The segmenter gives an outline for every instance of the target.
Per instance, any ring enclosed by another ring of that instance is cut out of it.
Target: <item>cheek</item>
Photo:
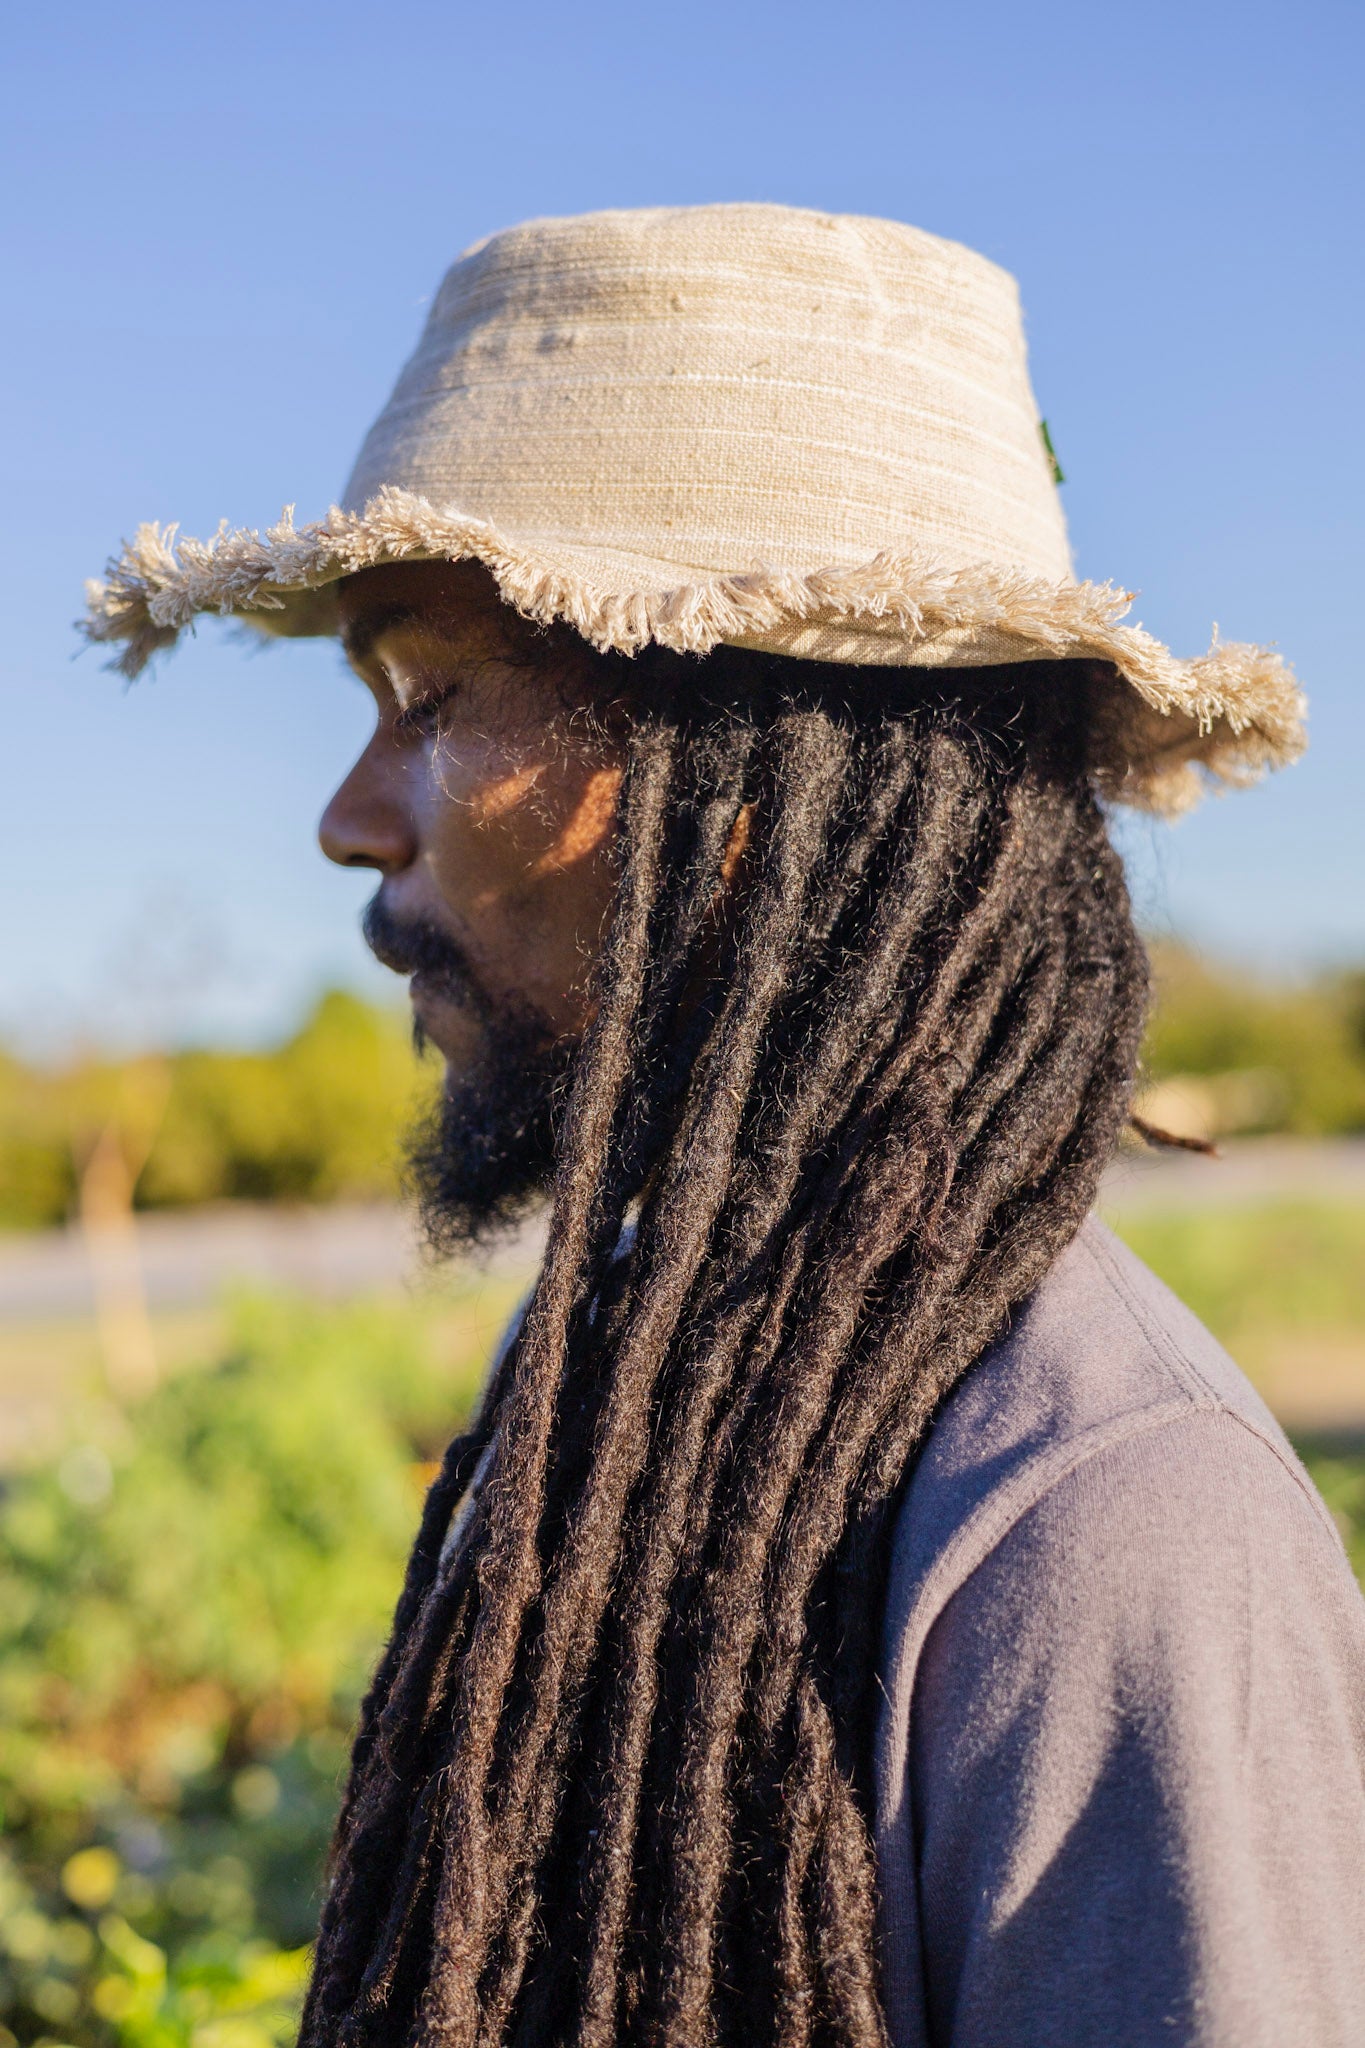
[[[572,867],[602,854],[609,843],[623,774],[619,766],[596,768],[569,796],[567,814],[554,841],[541,855],[535,867],[538,873],[547,874]]]
[[[433,760],[425,840],[433,880],[459,931],[482,952],[490,946],[505,954],[521,947],[535,948],[551,974],[562,973],[562,955],[580,959],[584,942],[598,930],[614,883],[608,851],[622,774],[620,767],[572,760],[473,759],[466,753],[456,762]]]
[[[461,925],[473,924],[523,881],[555,834],[556,822],[545,817],[541,793],[544,764],[485,757],[473,749],[435,749],[426,770],[421,838],[426,862],[437,892]]]

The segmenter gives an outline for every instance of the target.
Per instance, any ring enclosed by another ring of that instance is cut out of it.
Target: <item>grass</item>
[[[1264,1326],[1294,1332],[1351,1334],[1365,1348],[1365,1205],[1303,1201],[1284,1201],[1248,1207],[1191,1207],[1125,1215],[1120,1206],[1111,1217],[1120,1235],[1230,1348]]]
[[[1346,1444],[1336,1447],[1331,1443],[1304,1438],[1298,1441],[1298,1448],[1313,1479],[1337,1523],[1357,1578],[1365,1589],[1365,1440],[1358,1438],[1353,1446]]]

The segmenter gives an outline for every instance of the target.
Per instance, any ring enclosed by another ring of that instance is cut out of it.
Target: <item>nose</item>
[[[376,869],[386,876],[398,873],[416,858],[417,847],[414,826],[395,767],[377,757],[375,741],[370,743],[332,796],[318,825],[318,839],[325,856],[337,865]]]

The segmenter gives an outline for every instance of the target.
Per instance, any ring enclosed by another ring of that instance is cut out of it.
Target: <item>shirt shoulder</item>
[[[1153,1996],[1150,2038],[1164,2040],[1191,1999],[1225,2016],[1207,2038],[1260,2041],[1245,2015],[1242,1979],[1306,2012],[1324,1997],[1336,2011],[1362,1988],[1343,1960],[1365,1933],[1344,1906],[1365,1841],[1365,1610],[1333,1524],[1290,1446],[1250,1384],[1194,1316],[1098,1223],[1091,1222],[944,1407],[907,1490],[893,1535],[876,1793],[888,2007],[895,2042],[1041,2040],[1038,2011],[1021,2009],[1015,2031],[1000,2026],[1008,1987],[1035,1981],[1041,1950],[1074,1951],[1067,1932],[1109,1900],[1113,1927],[1088,1924],[1087,1950],[1105,1954],[1103,1999],[1094,1972],[1049,1986],[1073,2018],[1090,1999],[1094,2028],[1076,2023],[1068,2042],[1113,2039],[1113,2004]],[[1335,1945],[1288,1940],[1276,1965],[1275,1927],[1307,1914],[1352,1927]],[[1297,1877],[1285,1863],[1292,1815],[1314,1812],[1314,1850]],[[1031,1930],[1033,1965],[1023,1970],[1006,1927]],[[1218,1930],[1201,1953],[1194,1926]],[[1150,1874],[1173,1871],[1180,1882],[1163,1888]],[[1274,1904],[1249,1906],[1249,1883]]]
[[[905,1589],[954,1556],[964,1576],[1023,1512],[1075,1467],[1126,1440],[1200,1415],[1221,1417],[1258,1447],[1251,1464],[1276,1491],[1287,1481],[1330,1541],[1340,1547],[1332,1520],[1282,1430],[1241,1370],[1187,1307],[1097,1219],[1091,1218],[999,1338],[944,1404],[920,1457],[897,1520],[894,1573]],[[1207,1432],[1180,1431],[1180,1457],[1199,1459],[1213,1451]]]

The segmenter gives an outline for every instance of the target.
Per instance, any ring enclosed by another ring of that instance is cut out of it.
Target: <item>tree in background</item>
[[[62,1223],[78,1209],[81,1173],[106,1131],[105,1160],[113,1147],[139,1208],[190,1206],[223,1199],[291,1200],[382,1199],[397,1193],[400,1137],[432,1083],[411,1052],[405,1020],[343,991],[325,993],[299,1032],[274,1050],[256,1053],[195,1050],[126,1062],[83,1058],[59,1070],[37,1070],[0,1056],[0,1227],[23,1228]],[[153,1129],[144,1111],[156,1091],[161,1097]],[[159,1089],[143,1085],[155,1067]]]
[[[1147,1093],[1139,1108],[1155,1122],[1187,1127],[1191,1121],[1202,1126],[1198,1135],[1283,1132],[1309,1138],[1365,1131],[1365,972],[1322,976],[1301,984],[1279,983],[1209,965],[1188,949],[1162,942],[1152,948],[1156,998],[1142,1058]]]

